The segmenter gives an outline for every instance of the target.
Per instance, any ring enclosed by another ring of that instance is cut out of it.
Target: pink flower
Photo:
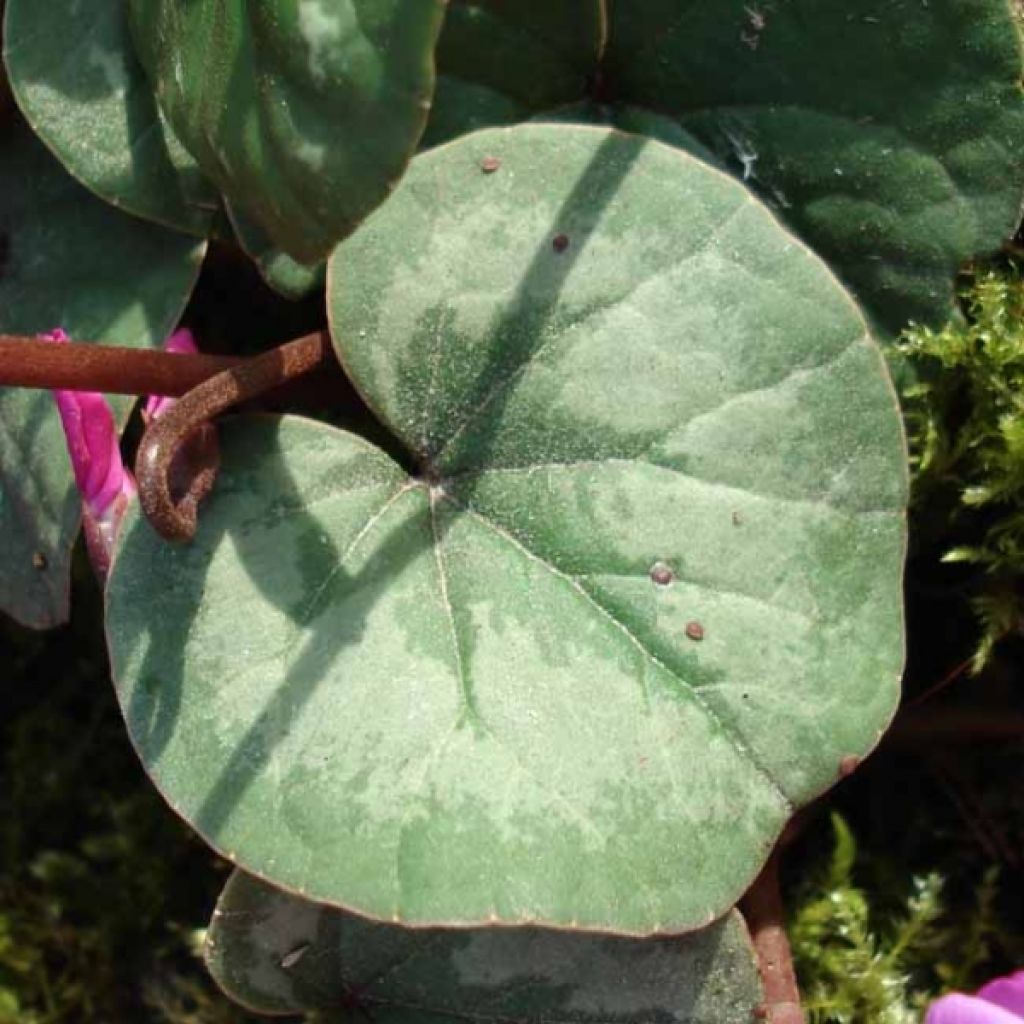
[[[191,354],[199,352],[191,331],[186,327],[175,332],[168,338],[163,347],[165,352],[180,354]],[[177,400],[173,398],[165,396],[150,395],[145,403],[142,414],[145,421],[158,417]]]
[[[107,399],[100,393],[63,390],[53,390],[64,431],[76,484],[82,500],[83,526],[91,561],[101,581],[106,577],[117,533],[129,501],[138,494],[134,477],[122,462],[117,425]],[[164,346],[166,351],[191,353],[197,350],[191,331],[184,329],[173,333]],[[174,403],[175,399],[161,396],[149,396],[142,415],[148,419],[160,416]],[[59,328],[39,337],[57,343],[66,343],[71,339]]]
[[[107,572],[116,534],[128,502],[137,492],[133,476],[124,466],[120,453],[118,429],[106,398],[102,394],[59,389],[53,392],[62,423],[75,479],[82,501],[83,525],[89,552],[96,572],[102,580]],[[68,343],[69,337],[60,328],[39,337],[58,343]]]
[[[929,1008],[924,1024],[1021,1024],[1024,1020],[1024,970],[987,983],[973,997],[960,993],[952,993],[937,1000]]]

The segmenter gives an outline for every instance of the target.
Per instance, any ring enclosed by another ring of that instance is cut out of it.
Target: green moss
[[[984,577],[970,588],[982,631],[974,659],[975,672],[987,662],[998,639],[1021,628],[1024,612],[1020,581],[1024,573],[1024,283],[1015,268],[977,271],[963,294],[966,317],[938,331],[916,326],[905,332],[896,351],[916,372],[916,382],[904,389],[905,409],[914,475],[917,544],[939,544],[945,562],[971,564],[984,570]]]
[[[943,845],[937,834],[941,822],[933,820],[929,831],[921,819],[915,824],[925,845],[931,844],[936,861],[959,877],[947,881],[938,870],[919,875],[903,863],[898,848],[888,856],[875,850],[860,851],[846,819],[834,812],[830,816],[833,844],[830,856],[806,872],[791,888],[788,931],[809,1024],[918,1024],[929,1002],[948,990],[969,991],[1012,966],[1024,948],[1020,933],[1008,927],[1002,902],[1009,895],[996,866],[989,863],[962,888],[964,867],[973,872],[979,859],[976,850],[964,861],[963,852]]]

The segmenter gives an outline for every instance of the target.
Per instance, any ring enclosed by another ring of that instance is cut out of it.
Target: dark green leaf
[[[613,4],[605,71],[615,98],[670,114],[713,149],[833,266],[885,328],[898,332],[910,319],[939,324],[951,314],[953,276],[965,259],[997,248],[1018,224],[1024,180],[1024,106],[1019,35],[1006,0],[867,0],[825,5],[813,0],[750,3],[740,0],[681,5],[675,0],[641,0]]]
[[[204,249],[202,243],[118,213],[72,180],[25,127],[12,127],[0,137],[0,332],[33,334],[61,326],[79,340],[101,340],[120,345],[158,345],[175,325],[194,282]],[[58,624],[67,618],[70,549],[78,530],[79,500],[73,482],[63,434],[51,394],[41,391],[0,389],[0,608],[26,624],[40,628]],[[115,402],[120,415],[125,416],[131,403],[122,398]]]
[[[256,265],[259,272],[268,285],[280,294],[289,299],[301,299],[324,285],[326,265],[322,262],[311,265],[299,263],[275,246],[258,223],[239,211],[230,208],[228,213],[236,242]]]
[[[511,4],[502,0],[451,0],[437,50],[438,76],[433,109],[423,140],[424,147],[436,145],[478,128],[520,122],[540,111],[579,100],[597,69],[597,62],[605,41],[605,21],[602,4],[596,0],[519,0]]]
[[[218,197],[160,115],[151,85],[136,57],[129,32],[125,0],[8,0],[5,27],[5,58],[18,103],[34,129],[74,177],[108,202],[133,214],[205,237]]]
[[[207,938],[205,962],[228,996],[260,1013],[291,1013],[317,1009],[360,1006],[376,1021],[411,1024],[432,1017],[463,1020],[542,1021],[560,1024],[663,1021],[667,1024],[748,1024],[763,995],[749,938],[738,913],[695,934],[678,938],[640,940],[534,929],[414,930],[374,922],[298,899],[236,870],[228,882],[215,910]]]
[[[242,423],[225,432],[222,480],[191,548],[169,548],[138,520],[128,529],[107,594],[112,666],[130,730],[157,785],[206,838],[252,871],[316,898],[385,919],[419,923],[543,923],[635,933],[695,929],[723,913],[746,887],[792,809],[829,787],[845,761],[871,749],[894,709],[902,660],[901,579],[906,458],[891,386],[859,312],[831,275],[734,179],[671,147],[600,128],[534,125],[481,132],[419,157],[396,196],[335,252],[327,274],[331,323],[338,351],[358,386],[419,462],[417,479],[349,434],[293,420]]]
[[[316,263],[388,195],[415,148],[425,124],[433,88],[433,50],[443,17],[443,0],[353,0],[345,4],[313,0],[128,0],[131,24],[141,59],[156,87],[160,106],[183,143],[232,207],[257,222],[278,247],[302,263]]]
[[[681,127],[677,121],[644,108],[617,105],[615,106],[586,101],[579,103],[565,105],[539,113],[532,120],[542,123],[586,124],[617,128],[622,131],[644,136],[681,149],[717,168],[726,170],[725,166],[712,151]]]

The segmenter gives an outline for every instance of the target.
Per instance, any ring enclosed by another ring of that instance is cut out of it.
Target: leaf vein
[[[449,495],[444,495],[447,501],[484,525],[553,575],[561,579],[588,604],[615,625],[641,654],[657,665],[685,688],[710,721],[715,723],[740,757],[748,762],[781,800],[790,814],[795,810],[793,803],[778,782],[760,762],[735,729],[727,724],[701,695],[698,689],[689,684],[660,659],[631,631],[627,625],[580,585],[578,581],[532,551],[510,532],[473,508],[455,500]]]

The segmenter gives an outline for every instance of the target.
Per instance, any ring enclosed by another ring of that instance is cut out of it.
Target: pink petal
[[[76,483],[83,500],[94,516],[101,518],[125,485],[126,472],[120,456],[118,431],[109,406],[104,396],[98,393],[55,389],[54,394],[64,430]],[[61,344],[69,342],[69,336],[61,327],[38,336],[42,339]]]
[[[1021,1017],[984,999],[959,993],[952,993],[935,1001],[929,1008],[924,1024],[1021,1024]]]
[[[118,434],[111,410],[105,398],[98,393],[55,390],[54,394],[63,425],[76,483],[83,500],[99,518],[122,490],[125,471],[120,455]]]
[[[189,329],[184,328],[175,332],[168,338],[163,347],[164,351],[177,354],[193,354],[199,352],[193,334]],[[177,400],[172,397],[155,395],[151,395],[147,399],[143,409],[143,414],[146,419],[152,419],[160,416]]]
[[[194,354],[198,352],[198,348],[191,330],[187,328],[182,328],[175,332],[168,338],[163,347],[164,351],[173,353],[186,354]]]
[[[91,558],[97,574],[103,578],[109,565],[115,537],[129,500],[136,495],[135,482],[130,472],[125,469],[120,454],[118,430],[110,407],[104,396],[98,393],[58,389],[53,391],[64,431],[75,480],[82,500],[84,530]],[[70,339],[60,328],[39,337],[57,343],[65,343]]]
[[[1008,976],[996,979],[988,983],[976,993],[979,998],[1017,1014],[1024,1021],[1024,971],[1019,971]]]
[[[164,414],[174,403],[176,399],[172,397],[156,395],[148,396],[143,408],[143,412],[144,422],[157,418]]]

